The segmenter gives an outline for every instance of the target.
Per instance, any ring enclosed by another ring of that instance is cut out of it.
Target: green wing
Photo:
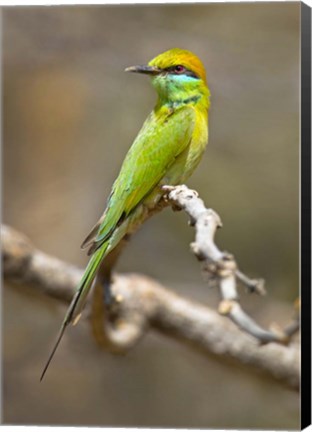
[[[166,115],[158,114],[153,111],[147,119],[133,144],[127,154],[120,171],[119,175],[114,184],[104,214],[83,243],[82,248],[92,243],[90,253],[94,252],[99,247],[109,238],[115,229],[144,198],[148,195],[164,176],[169,168],[176,159],[190,143],[195,121],[195,110],[191,107],[183,107],[171,113],[166,110]]]
[[[176,159],[190,143],[195,122],[195,111],[190,107],[183,107],[171,114],[167,110],[164,114],[155,112],[150,115],[128,153],[124,161],[119,175],[113,186],[105,212],[86,239],[82,246],[92,245],[89,251],[91,253],[96,252],[92,256],[77,289],[76,293],[68,309],[55,344],[42,373],[40,380],[42,379],[62,338],[67,325],[71,322],[77,322],[97,271],[106,253],[109,243],[108,239],[118,225],[153,189],[159,182]]]

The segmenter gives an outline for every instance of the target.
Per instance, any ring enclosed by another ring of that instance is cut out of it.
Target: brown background
[[[126,152],[156,99],[148,78],[125,74],[125,67],[146,62],[164,50],[175,46],[192,50],[205,62],[212,95],[211,101],[209,145],[200,167],[187,184],[199,191],[206,203],[221,215],[224,226],[216,238],[220,247],[234,253],[242,269],[250,275],[266,278],[268,291],[267,299],[241,295],[244,306],[261,324],[268,326],[272,320],[284,325],[292,314],[292,303],[298,291],[299,52],[299,3],[233,4],[76,7],[17,7],[3,10],[3,79],[4,115],[3,178],[4,222],[26,233],[40,249],[82,267],[88,261],[78,246],[100,214]],[[100,350],[91,339],[88,328],[82,324],[68,331],[44,382],[39,385],[39,376],[65,311],[63,307],[28,288],[11,286],[3,292],[3,372],[3,413],[5,423],[218,428],[297,428],[299,419],[299,396],[262,376],[212,357],[205,357],[174,341],[151,332],[127,357],[116,358]],[[217,304],[217,293],[207,288],[201,277],[198,264],[188,251],[193,232],[187,227],[185,215],[166,210],[145,225],[128,247],[118,265],[118,271],[139,271],[156,278],[181,294],[213,306]]]

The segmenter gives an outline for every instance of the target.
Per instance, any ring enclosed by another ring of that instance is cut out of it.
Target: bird
[[[127,67],[124,71],[148,75],[158,96],[156,105],[145,121],[141,129],[126,155],[117,178],[113,184],[104,212],[82,244],[82,248],[88,248],[89,261],[64,318],[55,344],[46,363],[40,378],[42,380],[57,349],[67,326],[71,323],[76,325],[85,304],[86,299],[100,266],[108,255],[134,227],[142,222],[146,209],[154,209],[165,194],[163,185],[174,186],[185,182],[194,171],[201,159],[208,142],[208,113],[210,105],[210,92],[207,82],[205,67],[200,59],[190,51],[178,48],[172,48],[158,55],[145,65]]]

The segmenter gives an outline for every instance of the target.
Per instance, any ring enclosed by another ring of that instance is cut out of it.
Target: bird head
[[[125,70],[129,72],[135,72],[150,75],[152,79],[152,82],[157,91],[160,98],[163,102],[167,101],[172,102],[183,101],[196,96],[196,94],[208,97],[209,93],[207,86],[206,75],[205,69],[200,59],[190,51],[175,48],[167,51],[159,55],[153,59],[145,66],[131,66]]]

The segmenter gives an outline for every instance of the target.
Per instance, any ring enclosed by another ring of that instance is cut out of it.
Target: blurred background
[[[205,203],[220,214],[224,225],[215,238],[220,248],[234,253],[242,270],[252,277],[265,277],[269,294],[264,299],[240,293],[244,308],[265,327],[274,320],[283,326],[292,317],[292,303],[298,294],[299,110],[299,25],[300,3],[273,3],[68,7],[18,7],[3,9],[3,221],[23,232],[43,251],[81,267],[86,265],[87,257],[80,249],[81,242],[100,215],[126,152],[155,102],[156,96],[147,77],[125,74],[124,67],[144,63],[169,48],[178,47],[194,51],[205,63],[211,94],[210,129],[209,144],[203,160],[187,185],[198,190]],[[3,414],[5,424],[30,424],[210,428],[295,429],[299,427],[299,395],[262,376],[216,358],[202,355],[173,340],[152,332],[133,350],[124,357],[114,357],[97,347],[84,323],[68,331],[43,383],[39,384],[39,377],[66,309],[57,302],[37,294],[29,287],[9,285],[3,292]],[[186,216],[167,209],[147,222],[132,240],[116,266],[119,272],[143,272],[183,295],[213,307],[217,306],[218,294],[202,280],[199,264],[188,251],[194,232],[188,228]]]

